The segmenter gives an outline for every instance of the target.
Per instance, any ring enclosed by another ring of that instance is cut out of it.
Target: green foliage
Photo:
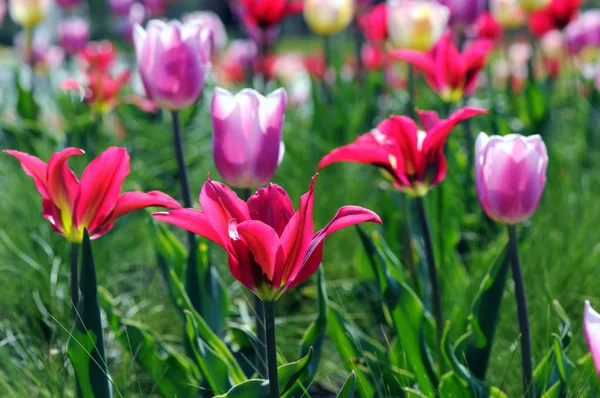
[[[337,398],[353,398],[355,393],[356,381],[356,375],[353,370],[344,383],[341,390],[340,391],[337,395]]]

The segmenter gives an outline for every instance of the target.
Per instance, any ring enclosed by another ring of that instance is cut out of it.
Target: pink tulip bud
[[[58,36],[61,47],[66,54],[74,54],[85,48],[89,40],[90,28],[89,24],[86,19],[78,18],[70,18],[72,19],[67,19],[61,22],[58,27]]]
[[[266,183],[271,179],[283,157],[284,148],[281,138],[287,100],[287,95],[285,89],[279,89],[265,97],[252,89],[244,89],[235,96],[226,90],[217,87],[213,96],[212,105],[213,139],[213,154],[218,171],[229,184],[242,188],[256,188]]]
[[[537,207],[541,198],[546,181],[546,171],[548,160],[546,148],[542,138],[538,135],[527,137],[519,135],[495,136],[489,137],[481,132],[477,139],[475,147],[475,179],[478,198],[483,209],[488,216],[497,221],[509,224],[517,224],[529,218]]]
[[[591,306],[588,300],[585,301],[583,320],[583,326],[585,338],[593,360],[598,377],[600,378],[600,315]]]
[[[210,66],[210,30],[197,24],[182,24],[178,21],[172,21],[167,24],[158,20],[150,20],[145,31],[139,24],[134,27],[134,42],[139,70],[147,95],[158,107],[171,110],[179,110],[189,107],[197,101],[203,89],[206,74]]]

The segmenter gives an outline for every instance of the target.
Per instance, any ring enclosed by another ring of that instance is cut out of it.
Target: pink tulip
[[[329,224],[315,233],[313,221],[314,183],[315,175],[307,193],[300,198],[299,210],[295,211],[288,195],[284,189],[274,184],[260,189],[245,202],[224,184],[210,180],[205,183],[199,197],[202,211],[188,208],[171,211],[167,213],[154,213],[153,217],[158,220],[167,222],[209,239],[227,251],[230,270],[233,276],[263,300],[276,300],[287,290],[296,286],[305,280],[315,272],[321,263],[325,238],[336,231],[358,223],[369,222],[381,223],[379,216],[372,211],[356,206],[345,206],[340,208]]]
[[[282,158],[284,149],[281,137],[287,101],[287,95],[285,89],[279,89],[265,97],[252,89],[245,89],[235,96],[226,90],[217,87],[213,96],[212,105],[213,140],[213,154],[216,166],[222,176],[229,184],[242,188],[256,188],[268,182],[274,174]]]
[[[56,3],[63,9],[70,9],[75,7],[81,3],[83,1],[81,0],[56,0]]]
[[[600,378],[600,315],[591,306],[588,300],[585,301],[583,320],[583,326],[585,338],[593,360],[598,377]]]
[[[477,139],[475,147],[475,179],[478,198],[483,209],[488,216],[497,221],[509,224],[517,224],[529,218],[537,208],[543,192],[546,180],[546,171],[548,160],[546,148],[542,138],[538,135],[527,137],[519,135],[495,136],[489,137],[481,132]]]
[[[12,150],[3,151],[18,159],[26,174],[32,177],[39,192],[42,196],[43,217],[48,220],[55,231],[63,235],[71,242],[81,242],[85,228],[93,239],[98,238],[111,229],[116,219],[132,211],[152,206],[159,206],[173,209],[181,206],[169,196],[159,191],[144,192],[128,192],[120,194],[122,184],[129,171],[129,156],[124,148],[110,147],[85,167],[80,181],[66,163],[70,157],[84,154],[83,150],[76,148],[67,148],[51,156],[47,164],[35,156]]]
[[[66,54],[75,54],[86,47],[89,39],[90,29],[88,21],[77,17],[64,20],[58,25],[58,36],[61,47]]]
[[[172,21],[167,24],[158,20],[150,20],[145,31],[139,24],[134,27],[134,42],[140,75],[147,95],[158,107],[171,110],[180,110],[188,107],[197,101],[203,89],[205,76],[210,66],[210,30],[197,24],[182,24],[178,21]]]
[[[112,13],[118,16],[126,16],[128,15],[131,8],[134,4],[136,0],[109,0],[109,6],[110,8]]]
[[[565,36],[565,40],[568,50],[573,53],[578,53],[583,49],[587,47],[595,48],[600,47],[600,9],[593,9],[581,13],[578,17],[566,27],[564,32]]]
[[[198,11],[184,15],[182,19],[184,23],[195,23],[204,26],[210,30],[213,50],[222,50],[226,47],[228,39],[226,28],[218,15],[213,12],[207,11]]]

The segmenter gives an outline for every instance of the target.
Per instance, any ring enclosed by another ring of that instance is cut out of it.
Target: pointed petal
[[[148,207],[165,207],[171,209],[177,209],[181,208],[180,204],[170,196],[160,191],[151,191],[147,193],[141,192],[126,192],[119,197],[115,206],[109,217],[110,220],[115,220],[123,215],[133,211]]]
[[[440,123],[440,119],[438,113],[435,111],[427,111],[416,109],[416,113],[417,113],[420,119],[422,127],[426,131],[430,130]]]
[[[76,225],[79,227],[84,226],[91,230],[98,228],[115,206],[120,193],[121,187],[125,178],[129,173],[129,156],[124,148],[110,147],[90,163],[83,172],[80,184],[80,195],[76,207]]]
[[[228,228],[229,220],[234,219],[239,223],[250,219],[248,207],[244,201],[239,198],[231,189],[222,183],[209,180],[204,184],[199,198],[202,210],[210,220],[214,228],[221,236],[222,241],[228,240]]]
[[[340,162],[351,162],[365,164],[370,164],[382,167],[391,168],[389,164],[389,157],[390,151],[383,143],[376,138],[376,133],[371,132],[363,135],[353,143],[335,149],[322,158],[318,166],[319,170],[333,163]]]
[[[48,199],[49,198],[46,179],[47,173],[47,164],[38,158],[20,151],[10,150],[2,151],[13,156],[20,162],[22,167],[26,174],[33,178],[37,189],[44,199]]]
[[[316,271],[321,261],[323,244],[327,236],[343,228],[365,222],[369,222],[382,223],[380,217],[375,213],[367,209],[356,206],[345,206],[340,208],[334,217],[326,227],[316,233],[312,239],[308,251],[307,251],[302,264],[295,275],[291,275],[288,281],[288,286],[293,287],[305,280]]]
[[[272,227],[277,232],[278,238],[282,234],[289,221],[294,214],[294,210],[290,199],[286,191],[282,188],[275,184],[271,184],[266,188],[261,188],[252,196],[248,199],[248,206],[251,218],[254,220],[258,220]]]
[[[378,128],[382,133],[394,140],[401,154],[401,158],[397,160],[397,174],[399,177],[405,174],[414,175],[421,169],[422,159],[418,136],[418,127],[414,121],[407,117],[395,115],[381,123]],[[404,179],[399,178],[404,184],[411,185],[406,176]]]
[[[591,307],[590,303],[586,299],[585,303],[583,319],[583,326],[585,338],[591,354],[596,370],[598,376],[600,379],[600,315]]]
[[[413,50],[401,49],[403,50],[395,50],[390,53],[390,57],[398,59],[403,60],[413,65],[419,69],[427,75],[433,75],[435,72],[435,66],[430,54],[419,51]]]
[[[77,178],[73,171],[69,168],[67,161],[71,156],[81,155],[85,152],[80,149],[71,147],[54,154],[49,159],[47,170],[47,182],[48,194],[51,201],[63,211],[67,211],[72,214],[79,192],[79,183]]]
[[[430,151],[436,151],[445,144],[448,134],[455,128],[457,124],[476,115],[489,113],[484,109],[465,107],[455,112],[447,119],[441,121],[431,129],[427,130],[427,134],[423,143],[423,152],[427,153]]]
[[[206,238],[214,242],[227,250],[229,246],[228,244],[229,238],[223,239],[222,235],[213,227],[212,220],[203,212],[197,210],[181,208],[183,209],[177,209],[167,212],[163,212],[153,213],[151,216],[157,220],[166,222],[184,229]]]
[[[250,220],[241,223],[237,225],[237,234],[244,243],[256,262],[270,281],[272,280],[277,260],[277,254],[280,248],[279,236],[275,230],[266,224],[259,221]]]

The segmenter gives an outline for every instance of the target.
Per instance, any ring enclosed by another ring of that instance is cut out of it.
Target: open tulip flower
[[[466,107],[454,113],[446,120],[440,120],[436,112],[430,111],[418,111],[424,130],[420,130],[414,120],[404,116],[392,116],[384,121],[374,130],[361,136],[353,143],[333,150],[320,161],[318,168],[320,169],[337,162],[351,162],[374,165],[383,169],[391,175],[397,188],[413,196],[420,197],[425,196],[429,189],[443,181],[446,174],[446,159],[444,155],[444,147],[448,135],[458,123],[479,114],[488,113],[482,109]]]
[[[121,187],[125,178],[129,173],[129,156],[124,148],[110,147],[95,159],[84,169],[80,182],[66,162],[72,156],[84,154],[83,150],[71,147],[54,154],[47,163],[34,156],[22,152],[11,150],[3,151],[18,159],[25,172],[34,179],[35,185],[42,197],[43,217],[49,221],[55,231],[66,237],[69,241],[77,243],[82,241],[84,229],[87,229],[92,239],[100,237],[112,228],[116,219],[132,211],[147,207],[156,206],[174,209],[181,207],[173,198],[159,191],[144,192],[128,192],[120,194]]]
[[[273,184],[259,190],[245,202],[224,184],[209,180],[204,184],[199,199],[203,211],[191,209],[179,209],[164,213],[155,213],[153,217],[180,227],[205,237],[228,251],[229,265],[232,275],[264,301],[276,300],[284,291],[297,285],[313,274],[321,263],[324,241],[327,236],[340,229],[363,222],[381,222],[380,218],[373,212],[363,208],[354,206],[341,207],[330,223],[324,228],[314,234],[312,215],[314,198],[314,185],[315,175],[307,193],[301,197],[299,211],[294,211],[290,198],[283,188]]]
[[[445,102],[455,102],[461,99],[463,95],[470,94],[476,86],[479,73],[486,65],[488,55],[494,47],[494,42],[486,39],[476,40],[461,54],[452,42],[451,33],[447,31],[436,45],[427,53],[411,50],[396,50],[391,53],[392,57],[404,60],[414,65],[423,72],[430,88],[440,96]]]
[[[585,302],[583,318],[583,328],[586,341],[591,354],[598,377],[600,378],[600,314],[593,309],[587,299]]]
[[[148,98],[160,108],[171,110],[179,110],[187,108],[196,102],[202,92],[206,75],[210,66],[211,50],[211,31],[204,25],[193,22],[183,24],[175,20],[167,23],[157,20],[150,20],[145,31],[139,24],[134,27],[134,41],[139,70]]]
[[[117,55],[117,52],[113,44],[107,40],[96,42],[90,42],[83,50],[78,53],[79,58],[84,64],[88,70],[92,70],[100,72],[107,72],[113,65]]]
[[[537,37],[541,37],[548,32],[555,30],[561,31],[578,15],[582,0],[551,0],[549,5],[541,10],[532,13],[529,19],[529,27],[531,32]]]
[[[548,160],[546,148],[542,138],[538,135],[527,137],[519,135],[495,136],[489,137],[482,132],[477,139],[475,149],[475,180],[477,193],[481,206],[487,215],[494,220],[508,224],[517,224],[523,222],[531,216],[539,204],[545,185]]]

